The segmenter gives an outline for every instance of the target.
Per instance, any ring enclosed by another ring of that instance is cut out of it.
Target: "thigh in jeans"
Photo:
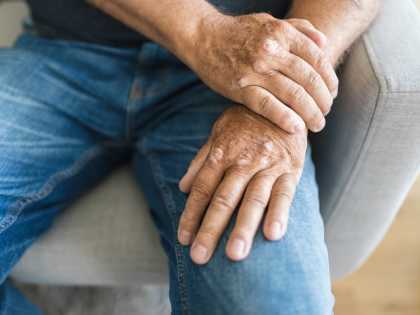
[[[79,119],[96,105],[99,111],[100,104],[94,104],[92,97],[77,89],[72,83],[86,78],[72,77],[70,73],[78,73],[77,68],[70,63],[77,63],[75,59],[85,60],[84,55],[78,55],[70,47],[60,47],[35,38],[22,37],[15,48],[0,49],[0,285],[0,314],[17,314],[12,309],[24,309],[25,302],[14,289],[7,285],[5,281],[9,272],[28,246],[50,226],[55,216],[84,191],[105,175],[116,161],[111,143],[92,125],[83,122]],[[62,56],[64,51],[75,56],[66,64],[48,56]]]
[[[332,313],[333,297],[331,292],[327,251],[325,246],[323,224],[319,210],[318,194],[314,168],[309,149],[306,157],[305,168],[290,211],[290,221],[287,235],[280,241],[271,242],[265,239],[259,230],[249,257],[242,262],[231,262],[224,253],[227,240],[234,218],[223,236],[213,257],[207,265],[197,266],[190,260],[189,247],[181,246],[176,238],[178,221],[183,209],[187,196],[179,191],[177,184],[200,147],[206,142],[214,122],[231,103],[211,91],[203,85],[198,84],[185,91],[166,105],[171,114],[155,117],[156,123],[138,140],[135,164],[137,176],[149,202],[154,220],[160,233],[162,244],[169,258],[170,280],[170,296],[173,315],[258,315],[326,315]]]

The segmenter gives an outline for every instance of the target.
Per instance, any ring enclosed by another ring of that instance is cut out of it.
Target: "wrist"
[[[326,56],[334,67],[335,68],[339,65],[340,61],[341,60],[344,53],[345,48],[343,48],[343,45],[340,45],[337,40],[337,37],[332,38],[334,39],[329,40],[324,50],[324,52]]]
[[[168,40],[170,47],[168,47],[179,59],[192,68],[194,67],[198,60],[197,52],[200,45],[204,39],[209,37],[210,26],[215,25],[216,21],[220,21],[225,15],[220,12],[210,4],[207,5],[193,12],[191,19],[186,22],[182,22],[179,28],[171,30],[168,36]]]

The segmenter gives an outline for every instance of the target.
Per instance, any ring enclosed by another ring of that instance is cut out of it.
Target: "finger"
[[[189,245],[199,225],[204,212],[212,197],[224,174],[224,166],[221,160],[223,159],[223,154],[216,149],[216,152],[211,151],[205,163],[198,173],[192,184],[190,193],[187,199],[186,204],[179,222],[178,233],[178,240],[183,245]]]
[[[298,56],[287,52],[287,53],[282,54],[282,58],[278,58],[275,56],[270,56],[263,61],[266,65],[263,69],[277,70],[304,88],[307,93],[312,97],[325,116],[330,110],[333,102],[333,98],[323,78],[314,70],[312,66]],[[268,77],[272,76],[272,73],[268,73]],[[265,74],[262,71],[261,74]]]
[[[179,188],[182,192],[187,193],[190,191],[191,187],[192,184],[199,170],[200,170],[206,159],[210,150],[211,145],[209,140],[200,150],[199,150],[195,157],[191,162],[186,173],[182,178],[179,183]]]
[[[288,173],[283,175],[276,180],[272,190],[268,210],[264,222],[263,231],[266,238],[270,240],[277,240],[283,237],[287,229],[289,209],[293,200],[294,195],[297,183],[297,176]]]
[[[326,83],[333,97],[335,97],[338,89],[338,79],[332,64],[328,59],[323,51],[311,40],[306,37],[296,30],[295,31],[291,31],[293,38],[291,41],[290,52],[298,56],[310,64],[321,76]]]
[[[315,42],[321,49],[325,48],[326,45],[328,40],[324,33],[323,33],[314,27],[312,23],[307,20],[301,19],[289,19],[288,22],[292,24],[296,29],[304,34],[309,38]]]
[[[263,217],[266,208],[270,197],[271,190],[276,178],[275,176],[268,174],[257,174],[251,181],[248,186],[236,219],[236,222],[228,241],[226,248],[226,253],[229,258],[236,261],[244,259],[249,253],[254,237]]]
[[[191,257],[194,262],[198,264],[203,264],[208,262],[214,251],[220,238],[225,230],[239,202],[252,175],[252,171],[242,171],[235,169],[231,169],[225,176],[213,197],[211,203],[206,212],[198,232],[191,248]]]
[[[266,118],[285,131],[290,133],[294,133],[305,129],[305,124],[301,117],[274,96],[270,92],[263,88],[258,86],[246,86],[242,91],[243,104],[256,113]]]
[[[323,114],[315,101],[304,88],[289,78],[280,73],[276,73],[269,76],[255,76],[250,80],[250,84],[257,85],[269,91],[280,101],[288,106],[303,119],[309,129],[314,132],[319,132],[325,127],[325,119]]]

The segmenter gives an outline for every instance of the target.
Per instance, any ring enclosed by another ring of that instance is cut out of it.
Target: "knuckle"
[[[304,88],[299,85],[295,85],[294,87],[290,87],[289,90],[289,101],[292,102],[294,101],[299,102],[303,101],[305,98],[305,92]]]
[[[236,81],[236,86],[240,88],[244,88],[250,85],[251,83],[251,79],[249,75],[242,75],[238,77]]]
[[[298,121],[299,124],[299,122],[293,114],[289,111],[284,111],[281,118],[283,126],[288,129],[293,129],[296,125]]]
[[[236,160],[234,165],[235,169],[229,173],[238,178],[239,177],[243,177],[245,174],[247,169],[253,164],[254,160],[254,155],[253,155],[248,152],[245,152],[240,154],[238,159]]]
[[[209,227],[205,226],[203,226],[199,231],[196,238],[199,243],[208,244],[206,245],[212,244],[216,242],[218,238],[218,234],[217,231]]]
[[[222,194],[219,194],[214,197],[213,201],[214,209],[224,211],[232,209],[235,207],[233,200],[234,198],[230,194],[226,193]]]
[[[188,230],[196,223],[198,219],[196,215],[191,211],[184,211],[181,216],[180,223],[180,224],[184,229]]]
[[[282,120],[286,123],[294,124],[295,122],[295,118],[291,111],[284,111],[282,118]]]
[[[274,148],[274,141],[270,139],[264,139],[261,143],[261,149],[264,153],[269,154],[271,154],[273,152]]]
[[[287,66],[291,68],[291,69],[295,69],[295,71],[302,71],[302,64],[299,60],[298,58],[289,57],[287,62]]]
[[[268,68],[265,62],[261,60],[256,60],[252,65],[253,70],[258,73],[263,73],[267,72]]]
[[[275,54],[279,49],[280,46],[277,40],[274,39],[270,36],[268,36],[264,38],[263,39],[261,42],[260,50],[265,53]]]
[[[328,70],[329,66],[328,68],[329,63],[327,59],[320,51],[316,50],[314,50],[312,54],[313,54],[315,60],[315,64],[316,68],[325,73]]]
[[[234,161],[233,160],[233,164],[231,167],[227,172],[226,176],[230,176],[237,179],[238,182],[242,181],[247,177],[250,172],[250,165],[255,159],[255,153],[250,150],[245,150],[239,154],[238,158]],[[238,161],[243,161],[243,163],[238,163]]]
[[[255,207],[261,208],[265,208],[267,204],[267,203],[262,196],[256,193],[253,193],[246,197],[244,201],[251,204]]]
[[[271,102],[271,97],[267,95],[266,95],[261,98],[258,106],[260,114],[263,116],[266,116],[270,114]]]
[[[262,139],[256,146],[256,151],[258,152],[254,157],[255,162],[259,165],[261,166],[265,166],[269,164],[271,158],[274,156],[276,145],[274,141],[268,137],[266,138],[268,139]]]
[[[208,166],[212,168],[216,167],[220,165],[224,158],[224,150],[222,147],[218,146],[215,146],[211,151],[208,158]]]
[[[309,86],[318,86],[319,83],[321,78],[320,77],[316,72],[312,71],[311,71],[307,74],[306,79],[306,84]]]
[[[195,201],[201,202],[210,199],[212,194],[209,188],[205,182],[201,181],[198,181],[192,185],[192,187],[190,197],[192,199]]]
[[[287,173],[283,175],[277,180],[277,183],[281,185],[283,187],[285,187],[285,189],[290,191],[293,190],[296,185],[297,180],[296,175],[295,175],[291,173]]]
[[[276,189],[278,190],[273,191],[272,194],[272,198],[281,198],[285,199],[289,202],[292,202],[293,198],[293,194],[289,191],[283,190]]]

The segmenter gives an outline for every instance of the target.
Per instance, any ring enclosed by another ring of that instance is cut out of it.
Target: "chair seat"
[[[151,218],[144,196],[140,190],[129,167],[123,167],[115,172],[102,183],[84,196],[68,209],[63,212],[55,222],[51,230],[47,233],[28,250],[13,271],[12,278],[22,282],[51,284],[104,285],[122,285],[163,283],[167,281],[167,259],[160,244],[158,233]]]

